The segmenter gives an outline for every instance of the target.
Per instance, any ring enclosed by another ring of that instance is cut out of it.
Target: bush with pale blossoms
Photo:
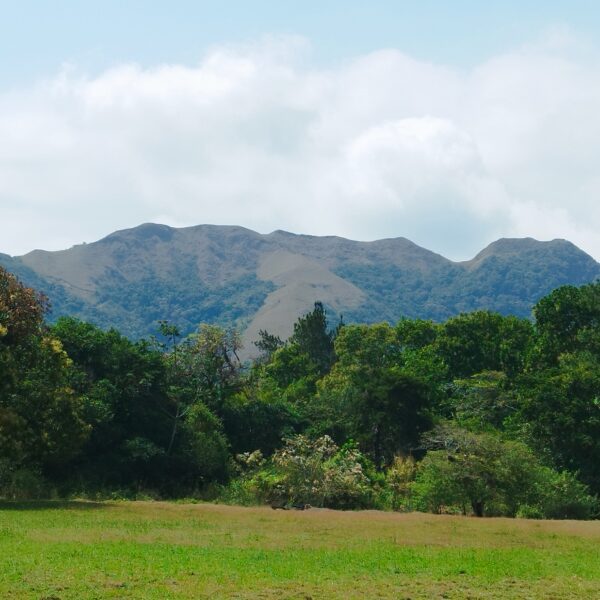
[[[314,440],[300,434],[286,440],[284,447],[274,453],[272,460],[274,468],[279,477],[272,495],[274,499],[292,504],[307,504],[318,507],[343,508],[360,508],[368,505],[371,493],[370,481],[362,468],[367,459],[352,445],[346,445],[340,449],[327,434]]]

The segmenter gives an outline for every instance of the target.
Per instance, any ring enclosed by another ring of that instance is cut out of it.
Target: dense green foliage
[[[64,468],[79,452],[90,428],[84,420],[82,401],[70,386],[72,363],[58,339],[45,330],[43,323],[45,300],[0,267],[0,487],[10,490],[22,489],[26,492],[39,488],[37,475],[41,470],[52,472]]]
[[[243,325],[253,313],[259,309],[267,295],[273,288],[272,284],[262,281],[251,275],[245,275],[223,285],[208,285],[193,276],[194,268],[191,264],[182,266],[179,278],[175,281],[164,281],[155,276],[148,276],[136,282],[103,289],[98,296],[98,305],[105,307],[100,316],[96,307],[90,307],[90,313],[83,312],[80,316],[106,326],[112,323],[119,323],[122,331],[130,337],[140,337],[154,328],[156,323],[167,315],[180,326],[181,330],[187,333],[193,332],[199,323],[204,322],[225,326],[230,325]],[[62,307],[59,314],[64,314]]]
[[[430,259],[427,270],[418,267],[419,259],[402,266],[387,263],[383,260],[368,264],[346,260],[336,269],[336,273],[366,291],[370,301],[357,309],[347,311],[346,316],[350,321],[373,322],[384,320],[394,323],[402,315],[412,318],[424,318],[442,321],[462,312],[485,310],[528,318],[532,307],[539,299],[558,287],[567,283],[580,284],[592,281],[598,276],[597,270],[588,257],[567,242],[557,240],[551,244],[541,245],[530,239],[518,240],[499,240],[468,263],[452,263],[443,260],[435,261]]]
[[[264,331],[257,345],[263,353],[253,364],[240,363],[240,338],[236,331],[202,323],[193,335],[182,336],[178,326],[162,320],[158,338],[133,342],[114,329],[106,331],[74,318],[60,318],[53,326],[44,325],[45,300],[8,273],[0,270],[0,493],[6,496],[83,493],[155,494],[166,497],[194,494],[240,502],[271,502],[281,506],[304,504],[342,508],[372,507],[491,515],[584,518],[596,516],[600,476],[600,283],[557,289],[535,305],[536,322],[486,311],[467,312],[441,323],[404,318],[395,324],[329,326],[323,304],[298,319],[291,337],[284,342]]]

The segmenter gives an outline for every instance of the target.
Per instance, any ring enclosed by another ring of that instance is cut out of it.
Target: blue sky
[[[35,248],[59,249],[95,240],[115,230],[151,221],[183,226],[207,223],[243,225],[264,233],[277,229],[320,235],[333,234],[365,240],[401,235],[456,260],[467,259],[498,237],[567,238],[600,259],[600,112],[600,3],[582,0],[568,2],[372,1],[133,2],[108,0],[101,2],[0,2],[0,211],[4,224],[0,252],[18,255]]]
[[[87,71],[96,72],[118,63],[134,61],[146,66],[164,62],[195,64],[209,46],[220,44],[253,40],[264,34],[299,34],[311,40],[315,60],[325,62],[340,61],[381,48],[397,48],[419,59],[468,67],[517,44],[526,42],[549,27],[571,27],[581,35],[596,39],[600,33],[600,4],[592,0],[487,2],[471,0],[422,0],[418,1],[386,0],[324,0],[316,2],[309,0],[184,1],[156,2],[105,0],[101,2],[20,0],[1,3],[0,46],[0,81],[3,88],[55,73],[64,62],[72,63]]]

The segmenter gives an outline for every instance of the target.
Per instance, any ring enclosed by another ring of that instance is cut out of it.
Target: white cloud
[[[54,249],[99,238],[113,230],[153,220],[178,225],[205,223],[239,224],[264,232],[281,228],[304,233],[345,235],[359,240],[401,235],[458,260],[467,258],[498,236],[566,237],[600,259],[599,161],[600,151],[600,62],[595,49],[558,30],[537,43],[520,48],[466,71],[417,61],[395,50],[381,50],[326,70],[311,66],[307,42],[299,38],[270,38],[254,45],[213,48],[197,66],[162,65],[149,69],[123,64],[91,78],[68,66],[56,77],[28,88],[0,94],[0,205],[3,227],[0,252],[23,253],[35,247]]]

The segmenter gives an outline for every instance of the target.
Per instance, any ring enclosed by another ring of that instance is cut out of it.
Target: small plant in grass
[[[412,483],[415,478],[417,470],[417,464],[412,456],[396,456],[391,464],[385,474],[385,487],[388,492],[389,502],[391,510],[409,510],[412,491]]]

